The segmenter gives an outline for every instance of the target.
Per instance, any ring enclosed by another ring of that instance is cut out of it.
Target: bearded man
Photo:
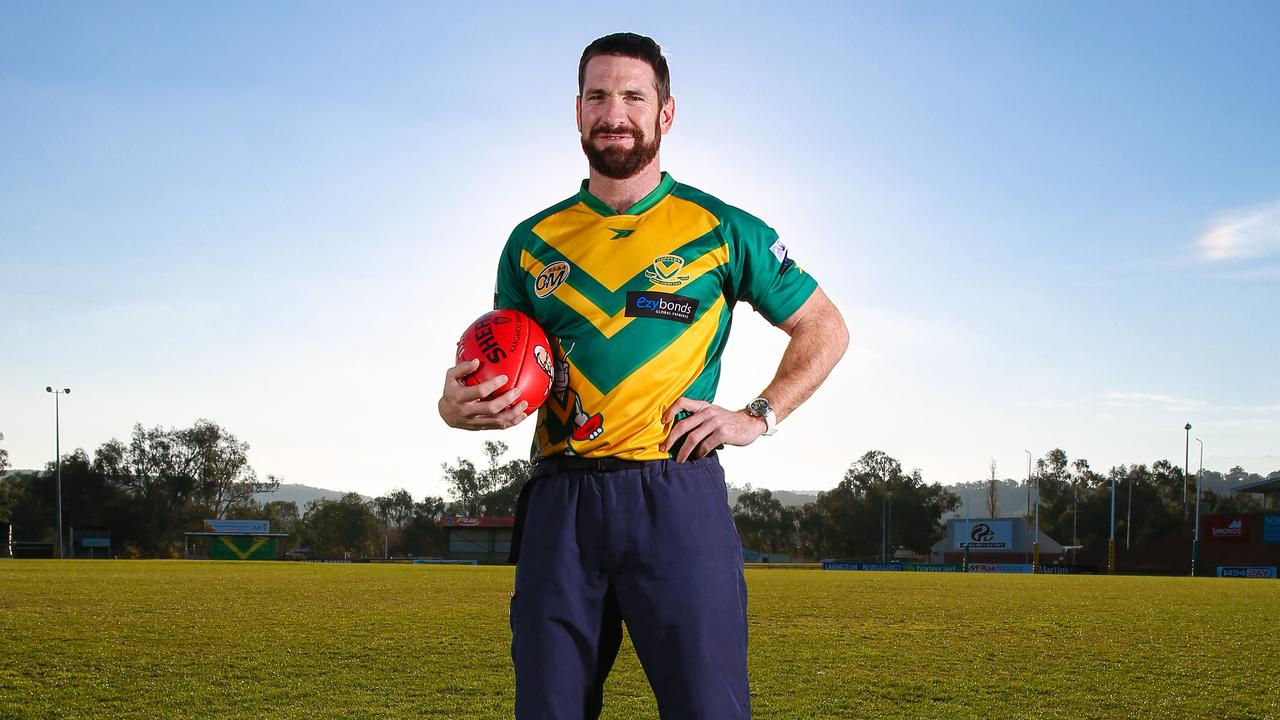
[[[510,611],[516,684],[515,715],[524,720],[598,718],[602,707],[604,683],[618,652],[625,622],[664,718],[722,720],[751,717],[747,672],[747,597],[741,551],[716,450],[726,445],[745,446],[768,434],[818,388],[845,351],[849,337],[840,313],[766,223],[660,171],[660,143],[676,119],[668,66],[659,46],[648,37],[623,32],[595,40],[582,53],[578,74],[577,125],[590,173],[576,194],[521,223],[511,235],[499,261],[495,307],[518,309],[532,316],[556,342],[556,384],[538,416],[533,452],[536,467],[521,494],[512,553],[517,569]],[[758,397],[733,410],[713,403],[733,306],[742,300],[791,337],[776,373]],[[448,369],[438,411],[449,425],[470,430],[512,427],[526,416],[517,390],[492,398],[505,376],[468,388],[463,380],[479,368],[475,360]]]

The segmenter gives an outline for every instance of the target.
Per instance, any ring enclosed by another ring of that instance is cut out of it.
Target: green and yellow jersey
[[[590,457],[612,456],[632,460],[666,459],[671,455],[658,449],[670,430],[661,416],[680,396],[712,402],[718,384],[721,355],[727,340],[734,304],[743,299],[776,326],[791,316],[817,288],[816,281],[791,260],[775,232],[757,218],[663,174],[658,188],[620,215],[588,192],[585,181],[579,193],[518,225],[507,242],[499,263],[495,307],[526,311],[557,341],[555,384],[538,417],[533,454],[535,459],[561,453]]]

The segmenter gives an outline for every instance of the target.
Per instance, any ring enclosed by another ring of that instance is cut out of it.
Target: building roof
[[[1268,495],[1272,493],[1280,493],[1280,474],[1274,474],[1267,479],[1260,481],[1243,485],[1232,489],[1232,493],[1244,492]]]

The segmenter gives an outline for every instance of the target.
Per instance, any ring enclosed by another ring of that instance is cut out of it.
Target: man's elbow
[[[850,334],[846,324],[841,314],[835,306],[831,305],[830,310],[833,317],[830,334],[830,343],[833,354],[833,365],[841,359],[847,351],[850,341]]]
[[[807,314],[799,319],[794,328],[795,334],[806,338],[810,342],[824,349],[824,355],[829,358],[829,365],[833,367],[844,355],[850,342],[850,335],[844,319],[836,306],[827,300]]]

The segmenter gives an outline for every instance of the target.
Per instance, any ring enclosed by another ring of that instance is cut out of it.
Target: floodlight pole
[[[1028,456],[1028,463],[1027,480],[1026,484],[1027,488],[1026,513],[1023,518],[1029,518],[1031,514],[1031,474],[1032,456],[1029,450],[1023,450]]]
[[[1200,452],[1199,467],[1197,475],[1194,531],[1193,538],[1191,574],[1195,578],[1199,559],[1200,534],[1199,536],[1200,522],[1200,500],[1202,492],[1201,485],[1201,480],[1203,472],[1203,443],[1201,439],[1197,437],[1197,441],[1200,447]]]
[[[56,477],[56,521],[55,525],[57,536],[56,546],[58,559],[63,559],[64,553],[62,531],[62,511],[60,465],[60,420],[59,395],[71,393],[71,388],[64,388],[56,390],[51,386],[47,386],[45,391],[55,395],[55,455]]]
[[[1131,530],[1132,496],[1133,483],[1136,473],[1131,465],[1128,480],[1128,496],[1126,516],[1126,551],[1130,550]]]
[[[889,561],[889,512],[889,484],[887,478],[882,478],[883,488],[882,523],[882,544],[881,563],[885,563]]]
[[[1072,563],[1074,566],[1077,562],[1077,549],[1079,546],[1077,529],[1078,525],[1078,500],[1079,478],[1074,478],[1073,487],[1074,494],[1073,501],[1073,512]]]
[[[1116,502],[1116,471],[1114,465],[1111,469],[1111,501],[1110,532],[1108,551],[1108,574],[1114,574],[1115,570],[1115,524]]]
[[[1039,514],[1040,504],[1039,485],[1040,475],[1038,472],[1035,477],[1035,510],[1034,529],[1033,552],[1033,574],[1039,573],[1040,568],[1039,553]]]
[[[1186,435],[1184,459],[1184,492],[1183,496],[1184,512],[1184,522],[1187,518],[1188,514],[1188,504],[1187,500],[1189,465],[1189,432],[1192,426],[1189,422],[1185,426]]]

